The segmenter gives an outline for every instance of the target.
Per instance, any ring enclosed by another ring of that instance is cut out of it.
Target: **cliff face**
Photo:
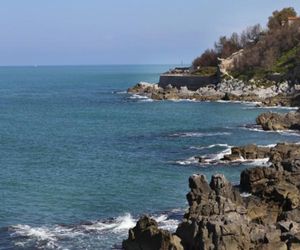
[[[234,63],[238,61],[242,58],[244,49],[242,49],[234,53],[229,57],[225,59],[219,58],[219,68],[220,72],[224,75],[230,75],[230,71],[234,69]]]

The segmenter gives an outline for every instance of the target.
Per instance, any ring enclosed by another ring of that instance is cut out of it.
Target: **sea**
[[[259,145],[270,146],[279,142],[300,142],[300,134],[291,131],[277,132],[265,132],[254,126],[256,118],[260,113],[270,111],[285,112],[291,110],[286,108],[260,108],[252,103],[224,102],[201,102],[181,100],[173,101],[155,101],[145,97],[127,94],[126,89],[141,81],[154,83],[159,81],[159,74],[168,70],[174,65],[106,65],[102,66],[49,66],[27,67],[0,67],[0,249],[120,249],[123,239],[127,238],[129,229],[133,227],[140,216],[146,214],[156,219],[161,227],[174,232],[188,206],[185,195],[188,191],[188,177],[194,174],[204,174],[209,181],[211,175],[218,173],[224,174],[233,184],[238,184],[241,171],[248,167],[267,164],[266,160],[251,162],[243,161],[230,164],[219,161],[225,153],[229,153],[232,146],[254,143]],[[205,157],[205,162],[199,163],[197,156]]]

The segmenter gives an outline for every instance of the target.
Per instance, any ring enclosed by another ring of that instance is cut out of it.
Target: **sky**
[[[248,26],[259,23],[265,26],[269,17],[274,10],[290,6],[294,7],[300,15],[300,0],[164,0],[34,0],[1,0],[0,7],[0,65],[83,65],[118,64],[190,64],[194,58],[200,54],[207,48],[211,48],[216,40],[222,35],[228,35],[235,31],[239,32]]]

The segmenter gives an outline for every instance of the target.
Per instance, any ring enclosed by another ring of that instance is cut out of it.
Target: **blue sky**
[[[265,25],[273,10],[280,9],[287,6],[293,6],[300,14],[300,0],[190,0],[186,1],[180,0],[108,0],[43,0],[1,0],[0,9],[0,30],[1,34],[0,45],[0,65],[74,65],[97,64],[148,64],[189,63],[207,47],[212,47],[213,43],[221,35],[243,30],[247,26],[259,23]]]

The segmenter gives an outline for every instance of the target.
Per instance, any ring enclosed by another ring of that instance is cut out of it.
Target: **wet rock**
[[[299,130],[300,128],[300,112],[298,111],[296,112],[290,112],[286,114],[282,114],[269,112],[265,113],[262,114],[257,117],[256,122],[259,125],[265,130],[285,130],[290,129]]]
[[[159,249],[210,249],[221,250],[280,249],[284,250],[297,249],[300,245],[300,197],[299,144],[292,144],[281,143],[272,148],[264,148],[261,153],[259,147],[252,145],[234,148],[232,155],[236,155],[251,159],[268,155],[276,159],[270,167],[256,167],[244,170],[241,174],[240,184],[238,187],[234,186],[222,175],[218,174],[212,176],[209,183],[203,175],[194,175],[189,178],[190,191],[187,195],[189,208],[182,221],[179,225],[175,234],[159,229],[157,223],[148,217],[143,217],[137,224],[135,228],[129,231],[129,238],[123,244],[124,248],[129,250],[142,249],[152,250]],[[242,197],[240,192],[247,192],[253,195]]]
[[[184,250],[181,244],[181,240],[175,235],[173,235],[169,232],[158,228],[158,225],[156,221],[152,219],[147,216],[144,216],[139,220],[134,228],[129,230],[129,236],[127,240],[124,240],[122,245],[125,250],[171,250],[169,249],[176,250]]]
[[[269,158],[270,156],[270,148],[266,147],[259,147],[253,144],[249,144],[251,145],[248,145],[240,147],[233,147],[231,150],[231,154],[229,155],[225,155],[223,159],[224,160],[229,160],[229,161],[242,159],[251,160],[258,159]]]
[[[143,95],[158,100],[174,100],[183,99],[203,101],[215,101],[219,100],[236,101],[257,102],[262,103],[263,106],[288,106],[300,103],[300,97],[293,94],[293,93],[298,92],[292,87],[286,87],[290,85],[283,83],[278,85],[274,85],[268,88],[260,87],[255,84],[246,84],[240,80],[233,79],[229,80],[225,80],[216,85],[214,84],[209,84],[194,91],[189,90],[187,87],[183,86],[179,89],[170,85],[170,84],[163,88],[157,84],[153,84],[142,82],[137,84],[131,88],[128,89],[128,93]],[[284,93],[282,89],[287,89]]]

